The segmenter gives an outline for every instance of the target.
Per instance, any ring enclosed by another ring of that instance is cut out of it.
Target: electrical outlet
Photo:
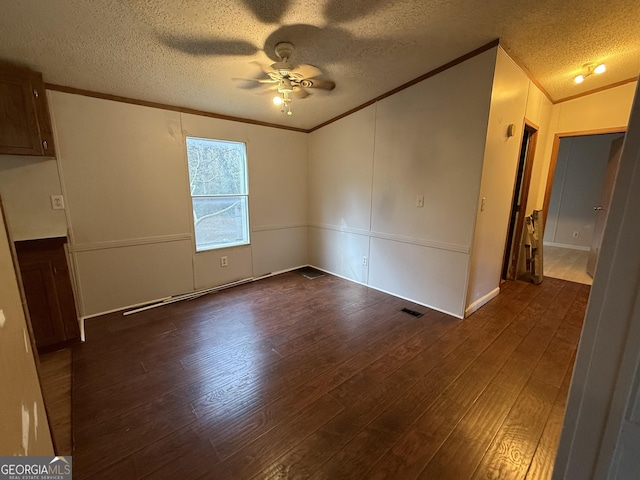
[[[51,195],[51,201],[52,209],[57,210],[62,210],[65,208],[64,203],[64,199],[62,195]]]
[[[573,233],[573,237],[576,238],[580,237],[579,236],[579,231],[574,231]]]
[[[362,259],[362,264],[363,266],[367,266],[368,264],[368,260],[367,256],[363,256]]]
[[[220,263],[221,267],[227,267],[228,265],[228,257],[226,256],[221,256],[220,259]]]
[[[481,204],[481,209],[479,210],[484,211],[485,209],[486,201],[486,197],[482,197]]]
[[[416,200],[416,207],[424,207],[424,195],[417,195]]]

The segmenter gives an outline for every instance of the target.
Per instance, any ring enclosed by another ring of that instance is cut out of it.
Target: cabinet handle
[[[54,265],[53,267],[53,274],[56,275],[57,275],[57,269]]]
[[[45,139],[42,143],[43,147],[45,150],[48,149],[48,144],[46,140]]]
[[[34,88],[33,93],[34,97],[38,98],[39,96],[39,94],[37,90],[35,89]]]

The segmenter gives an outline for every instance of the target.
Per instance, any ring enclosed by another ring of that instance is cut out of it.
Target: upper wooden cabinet
[[[0,66],[0,154],[47,156],[55,156],[54,145],[45,89],[41,74],[24,69]]]

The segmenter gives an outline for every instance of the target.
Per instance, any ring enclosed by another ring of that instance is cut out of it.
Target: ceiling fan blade
[[[249,78],[233,78],[231,79],[239,83],[239,88],[244,89],[252,89],[258,87],[262,84],[275,84],[279,82],[270,79],[256,78],[253,79]]]
[[[304,87],[295,86],[291,95],[293,97],[297,99],[303,99],[311,95],[310,91],[309,93]]]
[[[274,73],[274,71],[269,65],[265,65],[259,62],[255,61],[254,61],[249,62],[249,63],[258,67],[266,74]]]
[[[252,55],[258,52],[258,48],[254,45],[248,42],[241,40],[221,40],[205,38],[194,38],[169,35],[163,35],[160,40],[167,46],[194,56],[204,56],[247,55]]]
[[[279,83],[277,82],[279,81],[268,78],[240,78],[236,77],[232,80],[245,81],[261,83]]]
[[[355,20],[374,13],[378,10],[390,4],[389,0],[367,0],[367,2],[345,2],[341,0],[330,0],[326,5],[324,11],[325,18],[331,23],[344,23]]]
[[[303,78],[307,79],[311,78],[316,77],[322,74],[321,70],[313,65],[301,64],[292,69],[292,73],[299,74]]]
[[[334,81],[326,80],[312,79],[314,80],[308,80],[302,85],[307,88],[312,88],[316,89],[329,90],[329,91],[334,89],[336,85]]]
[[[275,91],[276,93],[278,89],[278,85],[276,84],[275,84],[265,88],[258,93],[263,94],[267,94]]]
[[[290,0],[281,0],[277,2],[266,2],[263,0],[243,0],[244,5],[251,10],[254,15],[263,23],[279,23],[289,7]]]

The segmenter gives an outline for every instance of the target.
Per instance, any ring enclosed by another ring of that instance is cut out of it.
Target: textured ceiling
[[[308,129],[364,103],[447,62],[498,38],[548,92],[554,101],[637,76],[640,71],[640,0],[483,0],[216,0],[0,0],[0,60],[21,64],[42,72],[47,83]],[[271,104],[270,96],[242,89],[234,77],[251,77],[260,73],[252,61],[268,64],[274,60],[273,45],[280,41],[291,41],[296,47],[292,62],[318,65],[337,86],[333,92],[318,92],[306,99],[292,101],[293,116],[285,116]],[[606,62],[609,71],[600,76],[594,76],[578,86],[571,81],[585,63]]]

